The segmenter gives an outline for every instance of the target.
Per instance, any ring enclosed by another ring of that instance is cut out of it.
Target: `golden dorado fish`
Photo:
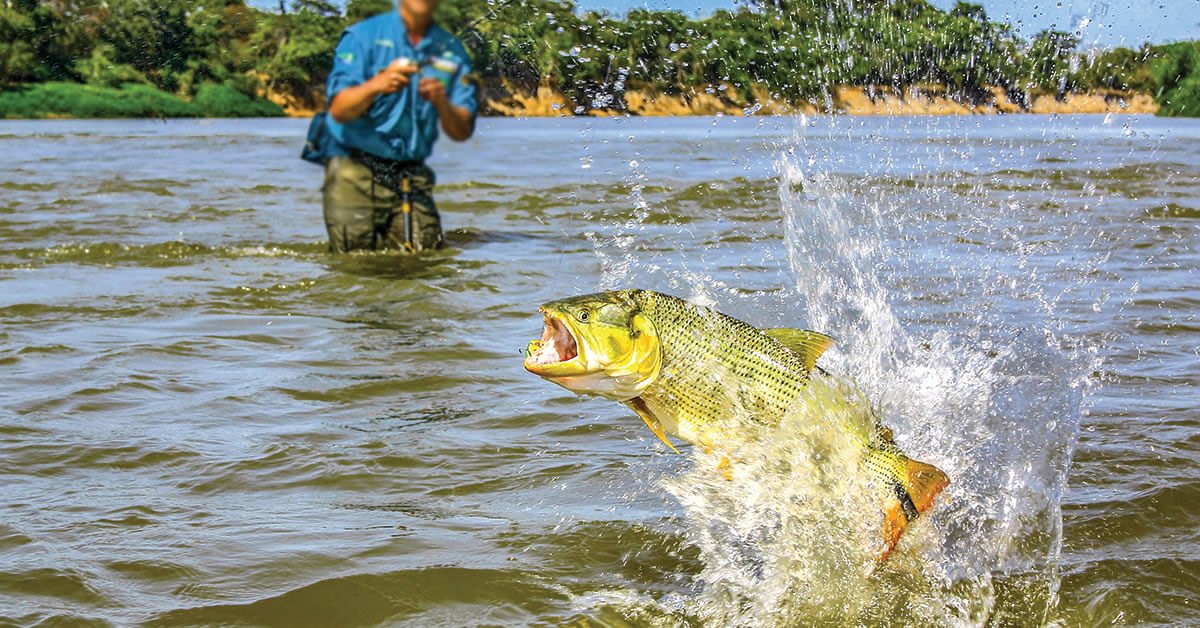
[[[524,366],[529,371],[581,395],[596,395],[628,405],[667,446],[678,453],[668,435],[710,450],[737,436],[739,416],[768,427],[776,427],[818,369],[815,362],[834,341],[822,333],[796,329],[759,329],[722,313],[664,294],[642,290],[625,290],[569,298],[543,305],[544,331],[541,338],[530,341]],[[888,489],[883,532],[885,548],[881,560],[892,550],[910,521],[933,506],[935,496],[950,483],[946,475],[934,466],[906,458],[894,443],[889,429],[879,426],[856,434],[851,426],[842,426],[862,447],[862,467]]]

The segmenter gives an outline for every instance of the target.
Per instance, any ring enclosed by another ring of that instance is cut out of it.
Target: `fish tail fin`
[[[939,469],[929,464],[913,460],[906,460],[905,467],[906,480],[905,488],[917,512],[923,513],[932,508],[936,497],[950,482],[948,476]]]
[[[888,501],[885,511],[883,531],[884,550],[878,560],[883,563],[895,547],[911,520],[933,507],[936,496],[951,482],[945,473],[932,465],[902,457],[902,478],[893,485],[894,494]]]

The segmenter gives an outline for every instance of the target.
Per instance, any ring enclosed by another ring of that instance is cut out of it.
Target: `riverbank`
[[[965,115],[1011,113],[1058,114],[1157,113],[1158,107],[1149,94],[1114,90],[1066,94],[1061,97],[1049,94],[1031,96],[1028,107],[1024,107],[1008,98],[1002,89],[989,89],[988,96],[975,103],[964,103],[948,95],[942,86],[923,86],[900,90],[889,87],[835,87],[826,103],[790,103],[774,99],[764,89],[756,89],[752,104],[741,105],[715,93],[701,92],[679,95],[670,95],[634,90],[624,92],[623,108],[584,111],[572,106],[562,94],[544,87],[529,95],[491,93],[485,102],[484,110],[491,115],[535,117],[581,115],[615,115],[625,113],[641,116],[833,114],[856,115]]]
[[[118,88],[63,82],[48,82],[28,85],[0,92],[0,119],[76,118],[81,119],[116,118],[176,118],[205,117],[210,118],[277,117],[286,115],[284,108],[265,98],[254,98],[225,85],[207,83],[200,86],[193,98],[183,98],[146,84],[128,83]]]
[[[901,90],[890,87],[841,86],[834,89],[825,103],[791,103],[774,99],[764,88],[755,88],[752,103],[741,104],[726,95],[733,90],[696,91],[686,94],[665,94],[644,90],[627,90],[610,109],[588,109],[574,104],[559,91],[544,86],[526,93],[503,85],[484,88],[480,110],[482,115],[504,117],[557,117],[581,115],[600,116],[624,115],[649,116],[771,115],[820,114],[867,115],[968,115],[1010,113],[1051,114],[1155,114],[1159,108],[1149,93],[1108,90],[1066,94],[1061,97],[1051,94],[1032,95],[1026,108],[1010,100],[1002,89],[992,87],[985,97],[974,103],[965,103],[949,95],[943,86],[920,86]],[[280,105],[289,116],[308,117],[320,108],[301,102],[293,97],[268,94],[267,98]]]
[[[578,105],[556,90],[545,86],[526,92],[503,84],[483,88],[480,112],[484,116],[515,117],[610,116],[614,115],[667,116],[835,114],[854,115],[963,115],[1013,113],[1060,114],[1157,113],[1158,106],[1148,93],[1107,91],[1080,93],[1032,95],[1026,107],[1010,100],[1003,90],[994,87],[971,104],[950,96],[943,86],[917,86],[909,88],[841,86],[833,89],[825,102],[791,103],[775,99],[764,89],[756,86],[748,104],[740,104],[729,88],[678,94],[665,94],[647,90],[627,90],[606,109],[588,109]],[[323,107],[320,89],[300,97],[290,94],[264,93],[254,99],[226,86],[211,84],[201,86],[195,98],[187,99],[140,84],[111,88],[69,83],[43,83],[0,94],[0,119],[84,118],[272,117],[277,116],[310,117]]]

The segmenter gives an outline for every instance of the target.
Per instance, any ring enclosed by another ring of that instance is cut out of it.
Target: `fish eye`
[[[590,312],[585,309],[577,313],[577,318],[581,323],[585,323],[589,322],[590,318]]]

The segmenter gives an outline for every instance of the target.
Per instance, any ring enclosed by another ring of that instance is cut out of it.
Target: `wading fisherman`
[[[400,249],[411,252],[440,247],[442,240],[441,222],[432,197],[435,173],[425,164],[440,131],[455,141],[466,141],[473,133],[477,107],[476,88],[469,78],[470,61],[463,43],[432,21],[440,0],[398,0],[398,11],[381,14],[349,27],[342,36],[327,83],[328,115],[315,118],[304,158],[324,163],[323,209],[332,251]]]

